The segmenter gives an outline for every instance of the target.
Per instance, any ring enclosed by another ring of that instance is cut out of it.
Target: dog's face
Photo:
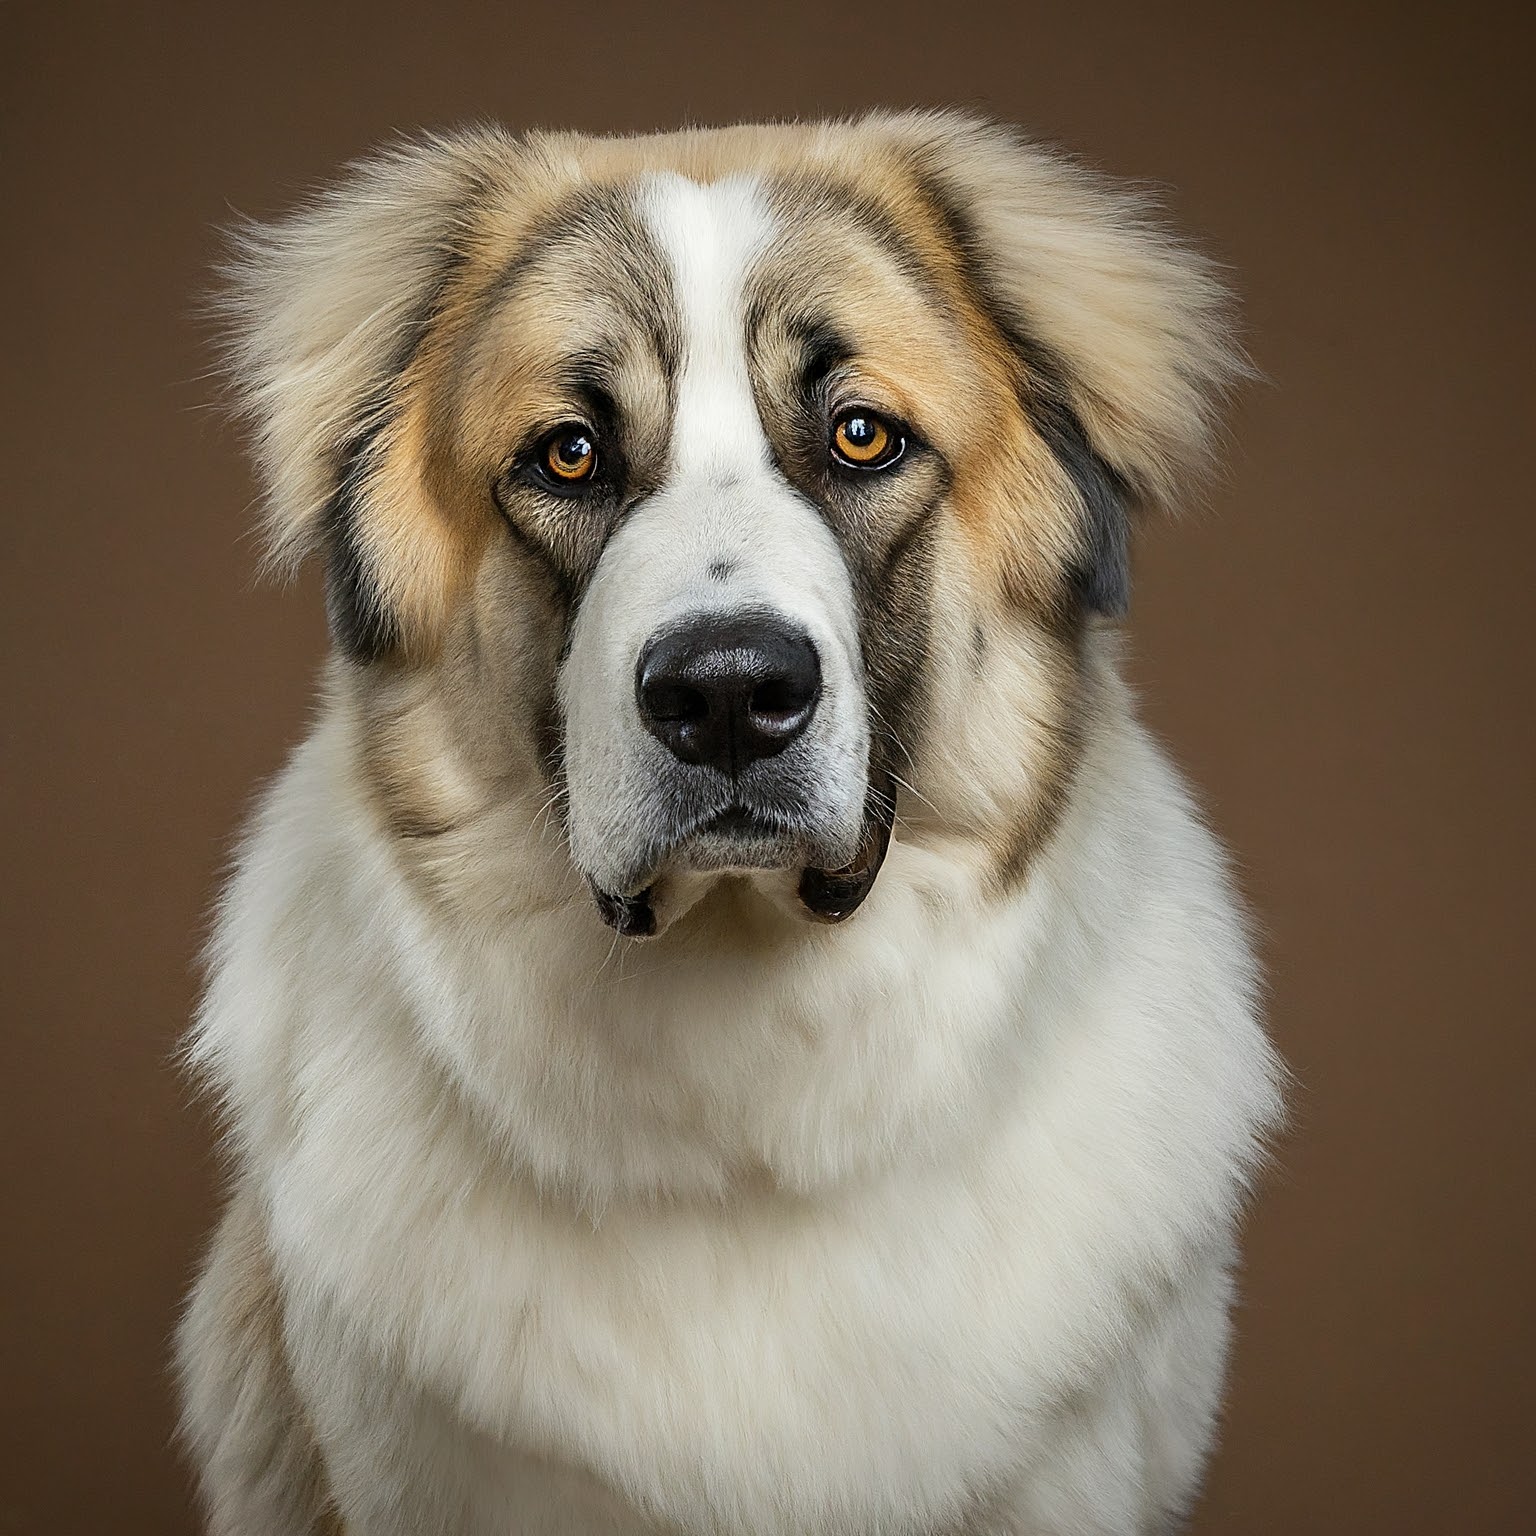
[[[897,809],[913,835],[977,840],[1000,876],[1015,873],[1060,801],[1079,734],[1082,638],[1096,617],[1124,608],[1130,506],[1167,496],[1175,470],[1202,451],[1208,397],[1236,366],[1220,338],[1219,295],[1201,264],[1140,224],[1136,209],[996,131],[954,118],[916,116],[631,140],[473,136],[425,143],[373,162],[318,208],[246,240],[238,273],[234,367],[256,418],[278,553],[325,552],[331,618],[386,824],[404,841],[495,836],[494,808],[543,798],[562,819],[569,856],[610,925],[650,933],[664,896],[733,870],[785,886],[807,915],[838,920],[857,908],[877,874]]]

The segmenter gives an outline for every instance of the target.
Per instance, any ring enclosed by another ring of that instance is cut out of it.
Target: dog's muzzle
[[[794,834],[762,786],[775,767],[765,761],[780,756],[808,731],[822,698],[822,663],[815,644],[804,631],[784,616],[765,610],[700,615],[652,636],[642,649],[635,669],[635,702],[643,727],[682,765],[705,774],[723,797],[723,807],[693,829],[693,844],[708,846],[717,866],[779,867]],[[801,871],[797,895],[808,912],[821,921],[838,923],[854,913],[871,889],[888,847],[893,813],[893,786],[883,777],[867,796],[860,848],[852,862],[835,869],[806,866]],[[645,937],[657,931],[650,887],[628,896],[593,888],[604,922],[626,936]]]

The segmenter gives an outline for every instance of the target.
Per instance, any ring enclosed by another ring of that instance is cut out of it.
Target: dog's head
[[[699,892],[720,872],[742,871],[826,920],[854,911],[879,870],[899,796],[911,835],[979,839],[999,871],[1016,870],[1060,801],[1078,739],[1084,634],[1127,603],[1129,521],[1135,507],[1164,501],[1207,444],[1211,401],[1239,367],[1223,336],[1221,294],[1205,265],[1149,226],[1138,203],[995,128],[950,115],[913,115],[628,139],[471,133],[416,142],[360,165],[337,190],[287,221],[244,233],[233,272],[231,368],[255,429],[275,557],[323,556],[341,679],[363,723],[363,754],[389,826],[405,840],[487,840],[544,804],[605,919],[625,933],[651,932],[667,890]]]

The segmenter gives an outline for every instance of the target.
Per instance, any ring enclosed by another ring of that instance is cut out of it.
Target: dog
[[[1281,1073],[1258,1018],[1256,965],[1223,855],[1178,774],[1138,720],[1117,656],[1135,518],[1178,505],[1209,458],[1219,404],[1246,370],[1214,267],[1162,228],[1142,198],[999,126],[954,113],[885,113],[852,119],[609,138],[475,129],[397,143],[288,218],[237,232],[223,298],[228,369],[251,432],[273,562],[322,561],[332,642],[314,728],[258,802],[215,921],[205,996],[186,1051],[227,1126],[229,1200],[177,1334],[185,1436],[217,1536],[639,1536],[1087,1536],[1171,1530],[1188,1511],[1214,1434],[1229,1334],[1237,1226],[1281,1105]]]

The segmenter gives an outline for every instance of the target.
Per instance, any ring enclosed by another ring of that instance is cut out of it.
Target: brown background
[[[209,1131],[168,1060],[194,996],[193,955],[223,854],[252,789],[301,732],[324,630],[313,580],[289,595],[254,586],[243,461],[206,402],[206,352],[191,313],[230,208],[265,213],[390,131],[477,117],[612,130],[911,103],[969,103],[1056,139],[1111,170],[1168,184],[1175,216],[1236,269],[1255,357],[1271,378],[1235,411],[1230,473],[1204,514],[1143,538],[1132,624],[1148,714],[1201,784],[1264,925],[1276,1033],[1299,1078],[1297,1126],[1251,1224],[1246,1295],[1227,1432],[1195,1530],[1201,1533],[1510,1532],[1533,1527],[1533,1130],[1533,581],[1530,44],[1514,22],[1458,4],[1432,20],[1408,6],[939,5],[619,8],[603,4],[79,5],[34,1],[0,8],[0,259],[4,275],[3,541],[5,889],[3,1163],[0,1531],[62,1536],[192,1531],[185,1477],[171,1451],[164,1341],[214,1199]]]

